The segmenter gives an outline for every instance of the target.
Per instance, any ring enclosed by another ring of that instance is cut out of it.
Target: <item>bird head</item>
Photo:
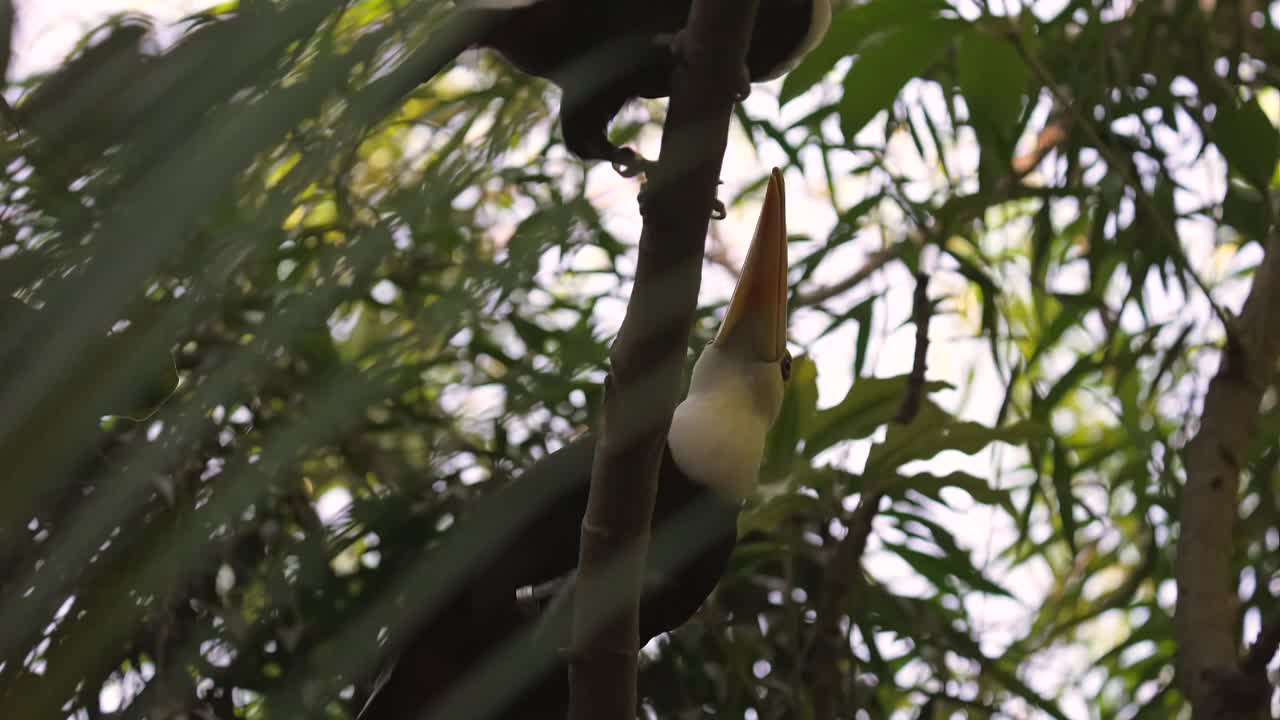
[[[792,360],[786,348],[788,270],[784,185],[781,171],[774,168],[766,189],[765,200],[743,268],[718,333],[695,362],[687,398],[676,408],[668,441],[675,462],[690,478],[734,499],[742,499],[754,492],[768,431],[779,415]]]

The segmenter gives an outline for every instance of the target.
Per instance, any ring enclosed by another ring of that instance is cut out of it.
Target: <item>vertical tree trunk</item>
[[[660,461],[673,410],[677,402],[688,337],[695,317],[705,239],[725,148],[735,95],[745,73],[745,56],[758,3],[754,0],[695,0],[680,45],[682,60],[675,72],[658,166],[648,181],[645,222],[640,242],[636,280],[619,335],[613,347],[587,509],[583,521],[570,667],[571,694],[570,717],[575,720],[631,720],[637,705],[638,604]]]

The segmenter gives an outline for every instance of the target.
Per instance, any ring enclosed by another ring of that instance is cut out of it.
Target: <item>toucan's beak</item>
[[[787,315],[788,265],[784,183],[781,171],[775,167],[770,177],[762,209],[740,278],[732,296],[726,315],[713,344],[720,347],[738,350],[756,362],[779,362],[785,352]]]

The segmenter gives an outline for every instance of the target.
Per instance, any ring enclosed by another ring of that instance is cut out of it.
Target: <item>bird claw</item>
[[[712,201],[711,219],[716,220],[724,220],[727,216],[727,210],[725,204],[717,198]]]
[[[631,178],[648,173],[655,164],[629,148],[618,148],[611,163],[615,171],[620,175],[627,178]]]
[[[711,211],[711,220],[724,220],[727,216],[727,209],[724,203],[718,199],[719,198],[714,196]],[[723,180],[717,180],[717,186],[718,186],[723,184]]]
[[[644,173],[644,168],[638,165],[633,165],[617,161],[613,161],[612,166],[617,173],[623,177],[628,178],[632,178]]]

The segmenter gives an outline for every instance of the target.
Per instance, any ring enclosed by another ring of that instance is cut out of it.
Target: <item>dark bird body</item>
[[[476,511],[460,520],[490,539],[490,552],[470,554],[467,572],[441,608],[427,617],[415,617],[411,629],[389,639],[388,654],[399,657],[375,689],[361,720],[413,720],[417,718],[561,720],[568,704],[567,672],[557,651],[568,644],[569,618],[564,601],[538,604],[517,600],[518,591],[565,578],[577,567],[582,519],[587,503],[595,441],[589,434],[537,462],[530,470],[477,504]],[[720,330],[695,363],[687,397],[675,410],[659,474],[639,623],[641,643],[686,623],[720,580],[735,545],[737,520],[743,499],[754,493],[768,431],[780,411],[791,359],[786,351],[786,228],[781,174],[775,170],[747,260]],[[479,691],[445,713],[443,707],[498,654],[514,647],[525,658],[496,673],[491,680],[477,679]],[[405,612],[415,614],[413,598],[405,598]],[[512,693],[503,699],[494,688]]]
[[[522,72],[551,80],[562,88],[561,123],[567,148],[584,160],[606,160],[635,171],[643,170],[643,161],[633,151],[612,145],[607,139],[608,124],[629,99],[669,97],[674,63],[679,62],[680,48],[672,42],[688,20],[691,0],[490,0],[461,4],[464,13],[473,14],[485,30],[475,45],[496,50]],[[746,74],[751,82],[771,79],[787,71],[824,36],[831,17],[830,0],[761,0],[746,60]]]
[[[585,510],[595,439],[587,435],[541,461],[508,488],[513,503],[546,503],[545,508],[495,560],[473,570],[469,584],[431,621],[410,636],[395,665],[360,718],[370,720],[407,720],[435,716],[430,708],[508,642],[521,643],[520,630],[532,631],[539,619],[515,602],[516,590],[566,576],[576,568],[582,515]],[[676,517],[681,509],[697,505],[700,549],[690,556],[665,543],[670,552],[649,554],[648,573],[652,578],[641,604],[640,637],[642,642],[680,626],[694,614],[723,573],[735,545],[739,504],[721,497],[685,476],[667,452],[662,463],[654,512],[654,535],[665,530],[663,520]],[[527,678],[527,686],[485,714],[474,714],[469,702],[451,717],[562,720],[568,701],[567,673],[558,661]],[[531,651],[553,654],[567,642],[555,630],[547,630]]]

